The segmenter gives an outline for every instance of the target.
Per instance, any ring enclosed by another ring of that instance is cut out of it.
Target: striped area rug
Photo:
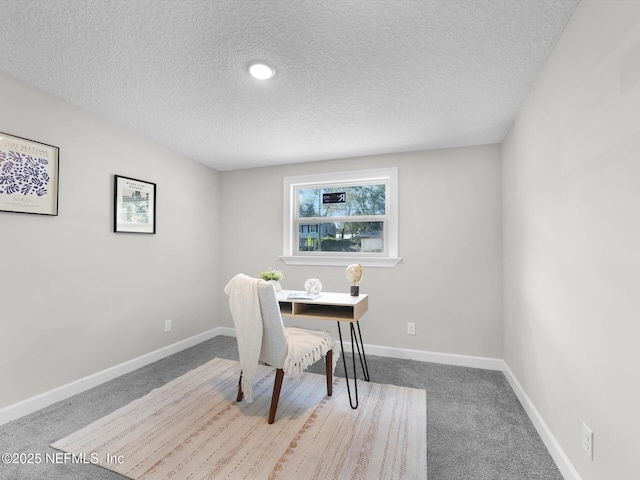
[[[298,379],[284,378],[275,424],[267,425],[267,419],[275,374],[273,368],[259,367],[254,386],[253,404],[235,401],[240,367],[237,361],[214,359],[53,444],[54,448],[67,452],[133,479],[276,479],[426,479],[426,391],[358,381],[360,404],[357,410],[350,409],[344,378],[335,378],[332,397],[326,397],[326,381],[324,375],[306,373]]]

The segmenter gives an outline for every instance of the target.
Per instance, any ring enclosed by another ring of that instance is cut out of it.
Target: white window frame
[[[280,257],[286,264],[295,265],[346,266],[355,263],[370,267],[393,267],[402,260],[398,255],[398,168],[389,168],[285,177],[283,187],[283,253]],[[299,218],[299,189],[347,186],[372,183],[385,184],[386,201],[385,215],[370,218],[374,221],[381,219],[384,221],[384,252],[355,252],[351,253],[325,252],[298,252],[299,238],[299,224],[306,224],[347,221],[369,221],[363,217],[327,217]]]

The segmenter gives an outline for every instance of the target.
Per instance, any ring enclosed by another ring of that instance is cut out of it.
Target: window
[[[288,264],[311,265],[348,265],[352,263],[360,263],[365,266],[394,267],[400,260],[398,253],[398,235],[397,168],[382,169],[291,177],[284,178],[283,261]]]

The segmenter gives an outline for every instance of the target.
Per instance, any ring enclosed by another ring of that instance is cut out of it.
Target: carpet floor
[[[562,476],[505,378],[500,372],[414,361],[368,356],[369,371],[373,382],[428,390],[427,452],[429,480],[562,480]],[[52,454],[59,453],[49,445],[143,396],[157,388],[216,357],[238,360],[236,338],[219,336],[51,406],[0,427],[0,452]],[[0,464],[0,479],[15,480],[49,479],[60,480],[125,480],[123,476],[95,465],[66,462],[56,463],[43,463],[26,465]],[[321,374],[324,366],[319,362],[309,370]],[[336,376],[343,376],[341,361],[337,363]]]

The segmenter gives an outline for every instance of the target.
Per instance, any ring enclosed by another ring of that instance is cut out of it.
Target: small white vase
[[[269,280],[268,282],[273,284],[274,286],[275,291],[277,292],[282,290],[281,284],[276,280]]]

